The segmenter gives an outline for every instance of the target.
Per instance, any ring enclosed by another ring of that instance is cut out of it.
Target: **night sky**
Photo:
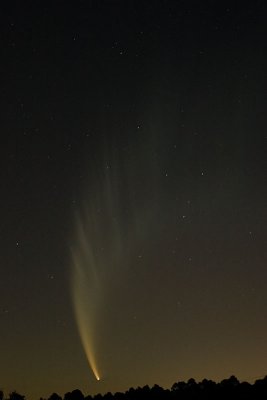
[[[0,104],[1,153],[0,352],[0,388],[6,393],[16,390],[31,400],[79,388],[86,394],[113,392],[156,383],[167,388],[179,380],[210,378],[217,381],[234,374],[243,381],[267,374],[267,289],[266,194],[267,26],[267,7],[265,1],[120,0],[48,1],[5,1],[0,6],[1,81]]]

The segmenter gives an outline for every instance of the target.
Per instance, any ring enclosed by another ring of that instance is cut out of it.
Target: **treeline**
[[[170,389],[164,389],[157,385],[150,387],[147,385],[143,387],[131,388],[125,392],[117,392],[113,394],[109,392],[104,395],[100,394],[84,396],[82,392],[78,389],[68,392],[62,397],[54,392],[47,400],[138,400],[142,399],[151,400],[222,400],[230,398],[245,400],[250,400],[267,399],[267,375],[262,379],[258,379],[252,384],[245,382],[240,382],[234,375],[217,383],[211,380],[205,379],[198,383],[192,378],[186,382],[182,381],[175,382]],[[19,394],[15,391],[10,393],[8,397],[4,397],[4,393],[0,390],[0,400],[26,400],[24,395]],[[40,400],[46,400],[41,398]]]

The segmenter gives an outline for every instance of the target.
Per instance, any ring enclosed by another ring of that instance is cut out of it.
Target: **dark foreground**
[[[151,387],[147,386],[135,388],[131,388],[124,393],[118,392],[113,394],[109,392],[103,395],[99,394],[92,396],[90,395],[84,396],[82,392],[78,389],[72,391],[67,393],[62,397],[55,392],[46,400],[135,400],[139,399],[158,400],[189,400],[193,399],[200,400],[240,399],[246,400],[247,399],[255,400],[260,399],[267,399],[267,375],[262,379],[258,379],[252,384],[245,382],[239,382],[235,375],[218,383],[211,380],[205,379],[201,382],[197,382],[192,378],[185,382],[182,381],[174,383],[171,389],[164,389],[157,385]],[[1,390],[0,393],[0,400],[25,400],[25,396],[20,394],[15,391],[11,393],[6,398]]]

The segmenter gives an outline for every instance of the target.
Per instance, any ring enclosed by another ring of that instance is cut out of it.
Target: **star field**
[[[253,2],[167,1],[102,0],[97,2],[80,0],[67,4],[60,1],[22,4],[18,1],[1,5],[0,21],[2,58],[1,73],[1,211],[0,348],[0,387],[6,394],[15,389],[31,400],[56,392],[62,395],[77,388],[88,394],[123,391],[131,387],[157,384],[168,388],[178,380],[207,378],[217,380],[233,375],[246,380],[266,374],[266,224],[266,37],[266,5],[260,1]]]

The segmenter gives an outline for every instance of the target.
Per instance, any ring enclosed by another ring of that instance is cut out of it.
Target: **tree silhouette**
[[[10,393],[9,396],[9,400],[24,400],[25,398],[25,396],[20,394],[15,391],[14,391]]]
[[[67,392],[64,396],[64,400],[84,400],[84,396],[82,392],[78,389],[76,389],[71,392]]]
[[[48,399],[49,400],[62,400],[61,395],[60,397],[57,393],[53,393]]]
[[[267,377],[266,375],[263,379],[259,379],[255,381],[254,387],[253,389],[255,396],[255,397],[260,398],[266,398],[267,396]]]
[[[144,387],[130,388],[124,393],[120,392],[113,393],[109,392],[102,394],[99,393],[93,396],[89,395],[85,397],[82,392],[78,389],[68,392],[64,396],[64,400],[138,400],[140,399],[153,400],[227,400],[230,398],[245,400],[256,400],[267,399],[267,376],[261,379],[257,379],[253,385],[247,382],[241,382],[233,375],[217,383],[211,380],[205,379],[197,383],[192,377],[187,382],[181,381],[175,382],[170,389],[165,389],[156,384],[152,387],[145,385]],[[0,400],[25,400],[25,396],[13,391],[9,395],[6,399],[2,390],[0,390]],[[47,400],[62,400],[61,396],[54,392]]]

